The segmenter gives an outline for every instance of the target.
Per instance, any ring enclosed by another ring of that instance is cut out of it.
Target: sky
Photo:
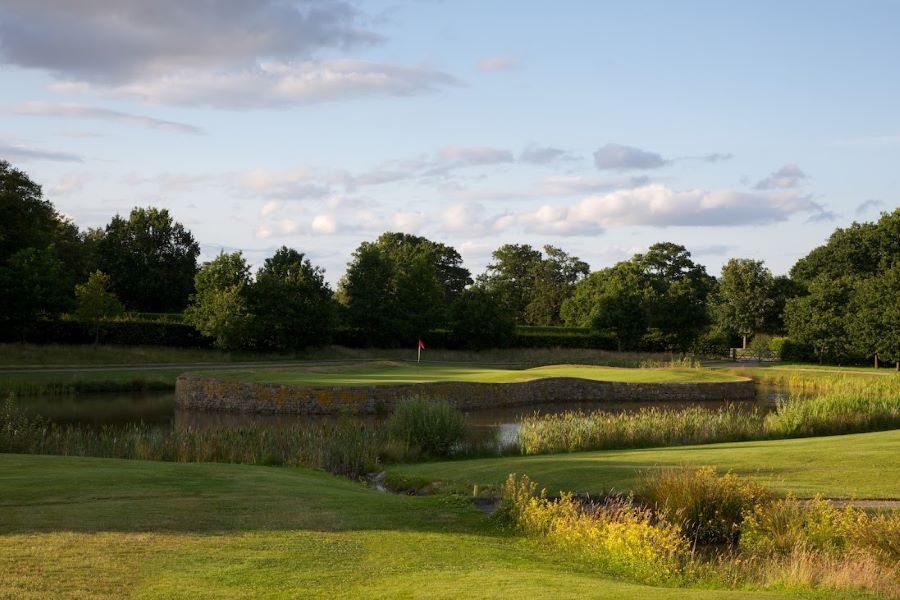
[[[358,244],[391,230],[420,235],[455,246],[474,275],[483,271],[493,250],[505,243],[552,244],[580,257],[598,271],[664,240],[681,244],[714,275],[730,257],[756,257],[780,275],[839,227],[871,219],[900,205],[900,1],[566,1],[424,1],[153,0],[0,0],[0,157],[29,173],[56,207],[81,227],[99,227],[136,206],[164,207],[195,234],[205,260],[238,248],[256,266],[283,244],[305,253],[336,283]]]

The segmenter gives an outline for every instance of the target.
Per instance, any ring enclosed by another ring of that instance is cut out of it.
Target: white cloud
[[[313,233],[323,235],[329,235],[334,234],[337,230],[337,224],[335,220],[332,216],[324,214],[315,216],[311,224],[311,229]]]
[[[198,134],[203,133],[202,129],[188,124],[149,117],[103,108],[70,103],[55,103],[40,101],[33,101],[9,108],[8,111],[15,115],[80,119],[91,119],[117,122],[149,129],[154,129],[179,133]]]
[[[398,211],[392,215],[390,221],[393,228],[399,231],[410,233],[417,233],[425,223],[427,219],[426,215],[422,212],[408,211]]]
[[[73,193],[81,190],[90,179],[90,175],[83,173],[78,174],[67,174],[60,178],[49,190],[52,195],[64,195]]]
[[[755,189],[762,190],[787,189],[798,187],[800,180],[807,178],[807,175],[796,165],[792,164],[784,166],[767,177],[761,180],[756,184]]]
[[[829,213],[822,206],[795,191],[751,192],[690,190],[678,192],[661,184],[652,184],[646,186],[590,196],[572,206],[545,205],[531,212],[518,215],[516,220],[528,230],[545,233],[568,235],[599,233],[610,227],[643,225],[660,227],[675,226],[722,226],[757,225],[783,221],[795,214],[818,216]]]
[[[270,216],[275,213],[281,210],[284,206],[284,202],[280,201],[272,200],[265,203],[260,210],[260,216],[264,218]]]
[[[6,143],[0,140],[0,157],[11,162],[24,162],[40,160],[59,162],[83,162],[81,157],[71,153],[52,150],[45,150],[15,143]]]
[[[495,72],[509,70],[516,66],[518,62],[515,58],[507,56],[498,56],[494,57],[487,57],[479,60],[478,67],[481,71],[488,72]]]

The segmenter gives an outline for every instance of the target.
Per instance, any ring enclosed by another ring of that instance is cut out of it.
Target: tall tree
[[[847,314],[847,331],[857,350],[862,355],[873,358],[876,368],[881,360],[895,363],[900,371],[900,261],[891,268],[879,275],[865,279],[858,283],[854,291]]]
[[[489,292],[477,286],[473,286],[464,291],[451,308],[450,329],[455,343],[461,347],[475,350],[489,348],[500,348],[508,346],[514,333],[514,325],[511,314],[507,313],[496,297]]]
[[[312,264],[303,254],[283,245],[257,272],[255,283],[251,289],[250,304],[253,315],[253,336],[256,343],[261,347],[283,350],[297,349],[325,344],[330,341],[334,325],[335,309],[331,290],[324,279],[324,270]]]
[[[76,308],[76,316],[79,320],[89,323],[94,331],[94,343],[99,344],[101,322],[122,313],[124,309],[116,296],[109,290],[110,280],[108,276],[100,271],[96,271],[91,274],[86,282],[75,286]]]
[[[750,259],[730,259],[723,267],[716,296],[715,311],[718,324],[726,332],[739,334],[743,339],[743,347],[747,348],[747,337],[760,330],[765,322],[765,317],[772,307],[771,291],[773,286],[773,277],[762,261]]]
[[[849,334],[848,308],[859,280],[851,276],[847,276],[833,279],[823,274],[812,280],[808,285],[809,294],[787,301],[784,318],[791,338],[794,342],[810,347],[820,362],[845,362],[855,357],[855,345]]]
[[[532,299],[535,274],[541,263],[541,252],[526,244],[505,244],[492,253],[493,262],[488,265],[486,271],[478,278],[480,286],[494,294],[517,323],[525,323],[527,319],[525,311]]]
[[[181,224],[174,221],[167,209],[150,208],[133,208],[127,220],[118,215],[108,224],[97,248],[100,269],[110,276],[113,290],[128,309],[149,312],[170,312],[184,309],[194,288],[194,278],[198,270],[197,261],[199,246],[189,231]]]
[[[72,302],[73,279],[57,256],[52,245],[45,249],[25,248],[13,254],[0,267],[0,327],[25,335],[31,324],[40,319],[57,317],[59,313],[71,308]]]
[[[203,334],[214,339],[217,346],[223,349],[233,350],[250,345],[250,333],[251,317],[248,299],[251,285],[250,268],[240,251],[232,253],[221,252],[214,260],[205,263],[195,277],[195,291],[184,314],[185,321],[193,326]]]
[[[457,251],[451,247],[420,237],[407,234],[389,232],[382,235],[374,242],[363,242],[356,250],[345,274],[340,283],[337,297],[342,306],[346,322],[365,337],[368,343],[376,345],[396,345],[414,342],[416,337],[446,324],[449,308],[455,300],[472,281]]]

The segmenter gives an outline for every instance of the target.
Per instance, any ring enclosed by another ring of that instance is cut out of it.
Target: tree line
[[[357,247],[335,290],[326,282],[324,271],[298,250],[282,246],[253,273],[242,252],[223,253],[200,266],[200,247],[190,232],[164,209],[135,207],[126,218],[117,214],[104,228],[80,230],[44,197],[40,186],[6,161],[0,163],[0,326],[25,338],[30,325],[65,314],[94,325],[98,336],[101,322],[124,314],[175,313],[223,348],[288,350],[327,343],[339,329],[363,346],[407,345],[436,331],[445,332],[456,345],[476,348],[508,345],[516,326],[558,327],[562,331],[588,331],[605,336],[617,349],[715,353],[768,336],[787,336],[776,341],[794,357],[827,362],[900,361],[900,209],[881,214],[880,220],[837,229],[827,242],[797,262],[786,276],[774,276],[761,260],[730,258],[718,278],[709,275],[684,246],[667,242],[654,244],[645,252],[593,273],[584,261],[551,244],[539,249],[526,244],[505,244],[496,249],[486,270],[474,279],[454,247],[411,234],[390,231]]]

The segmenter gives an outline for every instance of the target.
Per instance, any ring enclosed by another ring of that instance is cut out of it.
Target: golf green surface
[[[750,477],[778,491],[808,497],[818,494],[833,498],[884,499],[900,499],[900,430],[882,432],[798,439],[712,444],[705,445],[463,460],[392,466],[388,471],[390,477],[398,481],[416,484],[439,481],[460,486],[498,486],[511,473],[526,474],[550,492],[569,491],[600,493],[612,491],[624,492],[632,488],[642,473],[657,468],[688,466],[708,466]]]
[[[217,464],[184,464],[127,460],[15,455],[0,455],[0,598],[30,599],[57,598],[464,598],[738,599],[791,597],[788,593],[659,588],[610,578],[584,564],[497,529],[488,517],[464,500],[447,496],[407,497],[372,491],[361,485],[308,469]]]
[[[217,371],[199,372],[199,376],[264,383],[291,384],[314,387],[325,386],[357,386],[409,384],[450,381],[484,383],[510,383],[546,378],[577,378],[599,381],[633,383],[685,383],[738,381],[739,377],[704,369],[641,369],[572,365],[555,365],[526,369],[508,369],[471,366],[424,364],[420,365],[386,361],[369,363],[322,367]]]

